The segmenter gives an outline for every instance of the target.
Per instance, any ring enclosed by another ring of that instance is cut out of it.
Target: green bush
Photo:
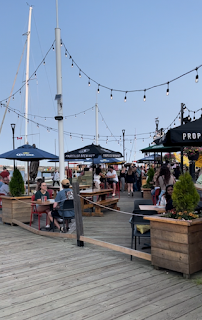
[[[194,185],[191,175],[187,172],[181,175],[180,175],[179,179],[180,180],[175,183],[173,192],[172,197],[173,201],[173,205],[176,209],[176,212],[182,212],[186,211],[189,212],[193,212],[198,203],[200,199],[199,195]]]
[[[151,188],[151,186],[152,186],[150,182],[152,182],[154,175],[155,172],[153,168],[150,168],[147,173],[147,179],[146,184],[141,187],[146,188]]]
[[[20,172],[16,167],[13,173],[13,174],[13,175],[9,184],[9,186],[10,192],[13,197],[17,197],[22,195],[23,193],[24,195],[24,182],[22,176]]]

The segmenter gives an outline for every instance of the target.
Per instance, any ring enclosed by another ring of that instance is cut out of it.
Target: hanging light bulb
[[[121,140],[121,135],[120,137],[120,142]]]
[[[8,109],[9,114],[10,113],[10,109]]]
[[[175,121],[174,123],[174,128],[175,126]]]
[[[194,115],[193,120],[195,120],[195,112],[194,110]]]
[[[111,101],[113,99],[112,90],[111,88],[111,96],[110,94]]]
[[[18,113],[18,117],[19,119],[19,115]]]
[[[21,89],[19,93],[21,94]]]
[[[45,116],[45,120],[46,122],[46,118]]]
[[[14,94],[13,96],[13,101],[14,99]]]
[[[44,66],[45,64],[45,59],[43,62]]]
[[[92,112],[94,109],[94,107],[92,107]]]
[[[70,132],[70,139],[72,139],[72,136]]]
[[[35,79],[36,77],[36,71],[35,73]]]
[[[98,93],[100,93],[99,86],[101,85],[98,84],[97,94]]]
[[[179,114],[179,121],[181,121],[181,116]]]
[[[197,73],[195,78],[195,82],[198,83],[199,79],[198,72],[198,68],[196,68],[196,73]]]
[[[151,132],[150,134],[150,139],[151,137]]]
[[[185,112],[187,109],[185,105],[184,110]]]
[[[39,128],[39,124],[37,124],[37,128]]]
[[[137,140],[136,136],[135,135],[135,140]]]
[[[6,103],[7,105],[7,101],[6,99]]]
[[[107,137],[107,142],[108,140],[108,135]]]
[[[91,84],[90,83],[90,77],[89,79],[88,84],[89,88]]]
[[[73,68],[73,58],[72,61],[71,67]]]
[[[81,140],[83,143],[83,136],[81,136]]]
[[[62,38],[60,43],[61,47],[63,45],[62,40]]]
[[[131,143],[132,143],[131,139],[130,142]]]
[[[146,101],[146,88],[144,91],[143,101]]]
[[[169,93],[169,81],[167,84],[167,87],[168,85],[166,94],[168,97]]]
[[[128,101],[127,100],[127,95],[126,97],[127,93],[126,91],[125,93],[124,102]]]
[[[52,45],[52,48],[54,52],[54,45]]]
[[[65,57],[67,57],[67,51],[65,51]]]
[[[79,72],[79,76],[81,79],[81,69]]]
[[[95,135],[94,138],[93,142],[95,143]]]
[[[188,116],[188,120],[190,120],[191,119],[189,114]]]

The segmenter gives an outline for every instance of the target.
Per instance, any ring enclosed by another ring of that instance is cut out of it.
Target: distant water
[[[46,177],[50,177],[51,179],[51,173],[47,172],[48,173],[43,173],[43,176]],[[41,173],[42,172],[38,171],[37,176],[37,178],[41,178]],[[20,170],[21,174],[24,180],[24,170]],[[13,170],[9,170],[10,176],[10,178],[13,174]]]

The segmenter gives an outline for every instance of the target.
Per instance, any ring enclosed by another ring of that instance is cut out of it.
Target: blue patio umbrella
[[[117,163],[121,162],[121,161],[115,158],[103,158],[101,155],[99,156],[96,158],[95,157],[92,161],[92,157],[91,159],[87,159],[83,161],[86,163],[91,163],[93,162],[95,164],[102,164],[113,163]]]
[[[153,155],[148,156],[138,160],[137,162],[140,163],[150,161],[154,161],[158,159],[156,158],[160,158],[160,155],[158,154],[157,153],[154,157],[154,153]]]
[[[57,156],[53,154],[37,148],[33,146],[27,144],[22,146],[21,146],[16,149],[0,154],[0,158],[8,159],[12,160],[16,160],[25,161],[27,162],[35,160],[36,161],[47,159],[55,159],[59,158]],[[29,192],[29,165],[28,167],[28,194]]]

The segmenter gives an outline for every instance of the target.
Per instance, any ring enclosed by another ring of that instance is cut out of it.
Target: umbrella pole
[[[27,166],[28,180],[28,196],[30,192],[29,178],[29,161],[27,162]]]
[[[92,167],[93,165],[92,172],[92,190],[93,188],[94,175],[94,159],[93,157],[93,161],[92,164],[93,162]]]

